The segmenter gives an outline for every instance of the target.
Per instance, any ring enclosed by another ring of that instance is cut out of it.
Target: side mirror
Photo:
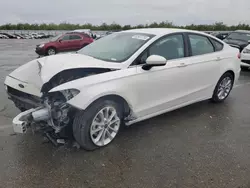
[[[57,41],[61,43],[62,41],[62,39],[60,39]]]
[[[149,56],[146,60],[146,65],[145,63],[142,67],[143,70],[150,70],[152,67],[157,66],[165,66],[167,62],[167,61],[164,57],[157,55],[153,55]]]

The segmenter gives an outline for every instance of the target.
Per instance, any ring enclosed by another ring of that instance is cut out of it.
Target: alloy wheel
[[[107,106],[103,108],[95,115],[95,116],[90,127],[90,135],[93,143],[98,146],[104,146],[108,144],[114,139],[118,132],[120,127],[121,121],[119,117],[115,108],[111,106]]]
[[[55,55],[56,53],[56,51],[52,48],[48,50],[48,55]]]
[[[218,98],[221,100],[225,99],[229,94],[231,90],[232,86],[232,81],[230,77],[226,77],[223,79],[222,80],[219,85],[217,93]]]

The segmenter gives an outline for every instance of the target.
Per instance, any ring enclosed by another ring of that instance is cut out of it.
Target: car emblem
[[[24,85],[21,84],[17,85],[21,88],[24,88]]]

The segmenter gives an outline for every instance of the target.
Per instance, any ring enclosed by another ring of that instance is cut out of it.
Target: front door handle
[[[184,63],[180,63],[177,67],[182,68],[182,67],[186,67],[188,65]]]

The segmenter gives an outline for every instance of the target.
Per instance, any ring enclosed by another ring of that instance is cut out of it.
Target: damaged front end
[[[43,132],[54,144],[57,139],[69,137],[71,136],[71,126],[67,126],[72,123],[75,111],[77,110],[66,102],[77,95],[79,91],[75,89],[68,90],[58,92],[54,92],[45,94],[42,98],[42,103],[40,107],[30,109],[21,113],[13,119],[13,128],[16,133],[26,133],[29,127],[33,129],[33,130]]]
[[[53,138],[71,137],[72,133],[72,127],[73,119],[74,115],[77,110],[69,104],[67,102],[81,92],[76,89],[68,89],[60,91],[51,92],[52,89],[63,84],[79,79],[93,75],[99,74],[111,71],[111,69],[105,68],[76,68],[74,69],[69,69],[59,72],[42,85],[40,91],[42,95],[41,97],[35,97],[39,99],[34,102],[33,95],[27,94],[20,91],[16,89],[13,89],[9,86],[5,86],[9,89],[7,91],[10,99],[15,103],[22,112],[13,119],[13,128],[16,133],[25,133],[29,127],[36,131],[42,131],[51,140],[53,134]],[[33,104],[28,106],[19,106],[15,99],[19,99],[20,102],[27,104]],[[27,103],[27,101],[31,101],[34,103]]]

